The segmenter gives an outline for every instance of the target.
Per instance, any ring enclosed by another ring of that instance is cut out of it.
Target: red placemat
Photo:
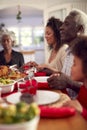
[[[46,73],[44,72],[37,72],[33,74],[36,76],[46,76]]]
[[[59,118],[71,116],[75,115],[76,112],[74,108],[66,107],[59,107],[61,108],[53,107],[43,106],[39,106],[41,112],[40,116],[42,117],[49,118]]]
[[[47,82],[41,83],[42,82],[38,82],[38,89],[41,90],[50,90],[51,88],[49,86]]]

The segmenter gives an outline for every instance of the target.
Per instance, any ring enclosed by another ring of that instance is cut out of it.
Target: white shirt
[[[67,54],[63,65],[62,72],[68,76],[71,76],[71,68],[73,64],[73,61],[74,57],[71,52],[71,49],[68,47],[66,50]],[[69,95],[72,99],[76,98],[77,95],[76,92],[69,88],[66,89]]]
[[[73,64],[73,59],[74,57],[71,52],[69,46],[66,50],[67,55],[66,56],[63,66],[62,71],[63,73],[69,76],[71,75],[71,68]]]
[[[51,63],[47,63],[49,66],[57,70],[57,71],[61,71],[64,63],[65,58],[67,53],[66,50],[68,47],[68,45],[67,44],[63,44],[65,45],[61,46],[57,53],[55,57],[52,61]]]

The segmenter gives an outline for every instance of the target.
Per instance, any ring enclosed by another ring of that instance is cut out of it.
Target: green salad
[[[11,104],[6,106],[0,105],[0,124],[12,124],[16,123],[25,122],[30,120],[34,118],[35,116],[40,114],[40,111],[36,103],[34,103],[28,104],[24,102],[21,102],[15,105]]]
[[[13,83],[13,80],[4,78],[0,78],[0,85],[4,85]]]

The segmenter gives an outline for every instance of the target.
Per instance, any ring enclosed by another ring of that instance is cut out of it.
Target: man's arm
[[[47,79],[49,80],[47,80],[49,85],[51,85],[49,86],[56,89],[60,89],[61,90],[66,88],[70,88],[75,91],[78,92],[79,92],[80,88],[81,85],[83,85],[78,82],[71,80],[71,78],[62,73],[57,73],[59,74],[54,74],[50,76],[51,77]]]

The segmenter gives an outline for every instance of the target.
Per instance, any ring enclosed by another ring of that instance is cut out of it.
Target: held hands
[[[24,65],[27,65],[31,67],[37,67],[38,65],[36,62],[32,61],[28,62]]]
[[[48,65],[44,64],[40,64],[40,65],[33,61],[29,61],[31,62],[28,62],[25,64],[26,66],[35,67],[37,68],[37,72],[38,71],[44,70],[43,69],[48,67]]]
[[[55,72],[49,68],[48,69],[48,65],[44,64],[42,64],[40,65],[33,61],[29,61],[31,62],[28,62],[21,67],[25,66],[29,66],[29,68],[35,67],[38,73],[39,72],[45,72],[47,76],[49,76]]]
[[[48,65],[44,64],[41,64],[37,66],[37,70],[40,71],[44,69],[44,68],[48,68]]]

